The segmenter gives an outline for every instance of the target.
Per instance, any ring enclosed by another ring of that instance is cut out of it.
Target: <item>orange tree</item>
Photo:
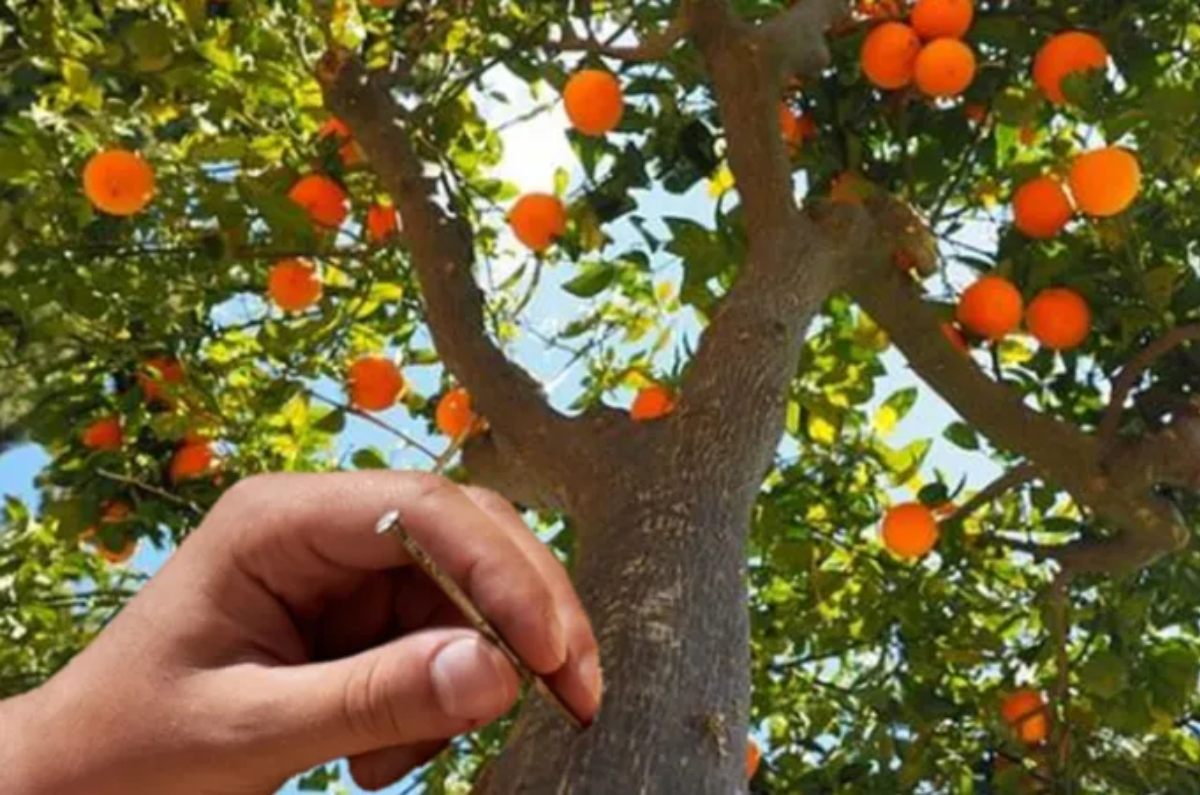
[[[422,774],[429,792],[733,792],[755,792],[1193,791],[1199,779],[1200,569],[1190,536],[1200,464],[1200,408],[1196,407],[1200,174],[1200,19],[1191,0],[865,2],[742,0],[355,3],[351,0],[10,0],[0,11],[0,413],[4,439],[31,439],[50,453],[37,512],[10,501],[0,538],[3,693],[32,686],[58,668],[137,584],[118,564],[131,540],[170,547],[231,482],[266,470],[388,466],[385,440],[407,439],[442,469],[505,493],[568,561],[601,637],[608,690],[600,721],[581,736],[536,698],[507,723],[453,746]],[[563,94],[574,155],[555,186],[510,184],[496,176],[504,125],[552,110]],[[938,394],[955,415],[905,445],[888,440],[896,423]],[[990,487],[967,491],[952,445],[1003,473]],[[578,365],[547,399],[542,358],[554,354]],[[663,214],[680,195],[694,211]],[[306,787],[337,778],[318,770]]]

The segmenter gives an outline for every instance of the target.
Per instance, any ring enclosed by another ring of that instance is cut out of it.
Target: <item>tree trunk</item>
[[[486,773],[475,791],[488,794],[531,793],[613,794],[672,793],[731,795],[745,786],[744,759],[750,692],[745,543],[754,491],[718,489],[716,476],[666,478],[665,456],[656,454],[657,483],[636,485],[638,478],[628,476],[610,495],[610,505],[577,522],[579,545],[574,579],[593,622],[600,644],[606,686],[602,710],[594,726],[579,735],[537,698],[527,701],[507,749]]]

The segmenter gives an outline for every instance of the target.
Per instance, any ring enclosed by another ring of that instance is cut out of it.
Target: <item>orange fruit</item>
[[[881,538],[886,548],[898,557],[909,559],[921,558],[930,552],[937,543],[939,536],[938,524],[929,508],[919,503],[906,503],[895,506],[888,510],[884,517],[881,528]]]
[[[1049,735],[1049,721],[1044,700],[1040,692],[1027,688],[1021,688],[1006,695],[1001,704],[1000,710],[1003,720],[1012,727],[1021,741],[1031,745],[1041,744]]]
[[[941,331],[946,340],[956,349],[965,354],[970,354],[970,349],[967,340],[960,329],[952,323],[944,321],[941,325]]]
[[[459,439],[469,434],[476,426],[477,418],[472,409],[470,394],[462,387],[449,390],[439,401],[435,413],[436,426],[441,433],[453,439]]]
[[[268,293],[273,302],[282,310],[292,312],[300,312],[314,305],[322,297],[323,287],[321,280],[314,267],[310,262],[300,259],[288,259],[277,262],[270,270],[268,276]]]
[[[315,224],[328,229],[335,229],[341,226],[348,214],[348,196],[344,189],[330,177],[319,174],[309,174],[298,180],[288,193],[289,198],[307,212],[310,218]]]
[[[404,379],[398,367],[389,359],[379,356],[366,356],[356,360],[349,366],[347,382],[352,405],[361,410],[368,411],[384,411],[395,404],[405,385]]]
[[[1030,332],[1043,346],[1055,350],[1069,350],[1080,346],[1091,332],[1092,314],[1087,301],[1075,291],[1067,288],[1049,288],[1039,293],[1030,303],[1026,312],[1026,326]]]
[[[396,234],[398,230],[398,225],[395,207],[389,204],[376,203],[369,208],[366,215],[365,225],[369,242],[376,245],[382,244]]]
[[[1057,235],[1068,223],[1073,213],[1073,209],[1065,190],[1059,181],[1049,176],[1041,176],[1023,183],[1014,194],[1013,203],[1014,218],[1017,229],[1027,236],[1036,239],[1048,239]]]
[[[1072,164],[1069,175],[1069,181],[1072,193],[1081,211],[1090,215],[1104,217],[1116,215],[1128,208],[1136,198],[1140,190],[1141,180],[1141,169],[1138,159],[1130,152],[1121,148],[1109,147],[1079,155]]]
[[[986,106],[980,103],[968,103],[964,105],[963,111],[966,118],[971,122],[975,124],[982,124],[986,122],[988,114],[988,110]]]
[[[779,108],[779,122],[783,139],[793,149],[798,148],[807,139],[815,137],[817,133],[816,125],[811,118],[794,110],[786,102],[781,102]]]
[[[619,82],[610,72],[597,69],[585,69],[576,73],[568,80],[563,93],[565,109],[572,126],[578,131],[588,136],[601,136],[613,130],[619,125],[624,113],[624,101],[623,92]]]
[[[542,193],[529,193],[519,198],[510,211],[508,221],[515,235],[522,244],[536,252],[542,252],[549,248],[556,239],[565,233],[567,220],[566,210],[562,202],[556,196]]]
[[[349,168],[359,164],[363,159],[362,150],[354,139],[350,128],[340,119],[336,117],[331,117],[322,126],[318,132],[318,140],[333,136],[340,142],[339,155],[344,165]]]
[[[946,37],[958,39],[966,33],[972,24],[974,12],[973,0],[918,0],[911,13],[910,24],[918,35],[924,39],[929,40]]]
[[[1004,278],[996,276],[984,276],[965,290],[960,298],[956,314],[960,326],[979,336],[992,340],[1000,339],[1016,330],[1020,325],[1023,308],[1023,299],[1017,288]]]
[[[83,170],[82,178],[84,193],[91,203],[100,211],[116,216],[131,216],[143,210],[153,197],[155,186],[155,176],[153,168],[137,154],[123,149],[112,149],[97,153],[88,160]]]
[[[173,358],[164,356],[156,356],[145,361],[141,371],[137,375],[137,381],[147,401],[154,403],[170,403],[168,395],[172,388],[182,383],[184,379],[184,372],[181,364]]]
[[[899,0],[859,0],[856,6],[856,12],[860,16],[872,19],[896,19],[902,16],[903,12]]]
[[[641,389],[636,395],[630,410],[630,414],[633,420],[641,422],[659,419],[669,415],[674,411],[676,404],[675,394],[671,389],[660,385],[654,385]]]
[[[1062,88],[1062,80],[1070,74],[1105,68],[1108,60],[1108,52],[1104,42],[1094,35],[1078,31],[1072,31],[1054,35],[1040,49],[1034,58],[1033,71],[1034,81],[1048,99],[1055,104],[1062,104],[1067,101]]]
[[[921,49],[920,39],[910,27],[900,22],[885,22],[875,27],[865,38],[860,54],[861,67],[868,80],[878,87],[890,90],[905,87],[912,82],[916,61]]]
[[[755,775],[760,765],[762,756],[760,747],[754,739],[750,738],[747,743],[745,754],[745,770],[747,780],[752,779]]]
[[[129,560],[135,552],[137,547],[137,541],[129,538],[120,549],[114,550],[109,548],[102,539],[97,537],[99,531],[93,526],[86,529],[80,536],[80,541],[94,544],[98,553],[109,563],[118,564]],[[106,501],[102,506],[100,521],[104,524],[116,524],[126,521],[133,513],[132,507],[126,502],[119,500]]]
[[[1024,125],[1019,129],[1018,138],[1021,144],[1025,146],[1033,146],[1036,142],[1038,137],[1038,133],[1036,129],[1030,125]]]
[[[177,449],[170,462],[169,469],[169,475],[171,482],[176,484],[203,476],[210,470],[214,458],[212,449],[206,441],[186,442]]]
[[[123,432],[120,420],[116,417],[106,417],[94,421],[84,429],[81,439],[83,446],[91,450],[114,451],[121,447],[123,440]]]
[[[402,0],[370,0],[371,5],[377,8],[386,9],[390,9],[398,7],[401,1]]]
[[[969,87],[974,78],[976,70],[976,61],[974,53],[968,45],[956,39],[948,38],[941,38],[933,41],[923,47],[916,60],[914,73],[917,86],[925,94],[932,97],[945,97],[958,96]]]

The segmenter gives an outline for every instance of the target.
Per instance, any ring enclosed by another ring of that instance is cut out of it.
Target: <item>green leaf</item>
[[[1128,668],[1126,662],[1121,657],[1109,650],[1103,650],[1093,655],[1080,669],[1079,675],[1082,686],[1088,692],[1103,698],[1112,698],[1125,688],[1128,678]]]
[[[376,448],[372,447],[368,447],[357,450],[352,456],[351,461],[358,470],[373,470],[386,469],[390,468],[388,463],[381,452]]]
[[[959,448],[970,451],[978,450],[980,446],[979,438],[975,430],[969,425],[956,421],[947,426],[943,433],[944,437]]]
[[[582,265],[578,274],[562,285],[564,290],[578,297],[589,298],[598,294],[611,285],[619,272],[611,263],[601,262],[589,262]]]

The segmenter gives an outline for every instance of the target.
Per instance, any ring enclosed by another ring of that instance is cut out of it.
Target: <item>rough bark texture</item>
[[[647,483],[624,477],[624,489],[607,496],[607,509],[578,520],[578,564],[573,576],[596,630],[605,667],[605,704],[596,724],[584,734],[577,734],[541,702],[528,701],[505,753],[493,763],[477,792],[497,795],[512,793],[687,793],[728,795],[744,785],[742,761],[749,707],[749,673],[744,544],[752,503],[745,489],[730,500],[710,488],[713,483],[671,479],[643,468]]]

